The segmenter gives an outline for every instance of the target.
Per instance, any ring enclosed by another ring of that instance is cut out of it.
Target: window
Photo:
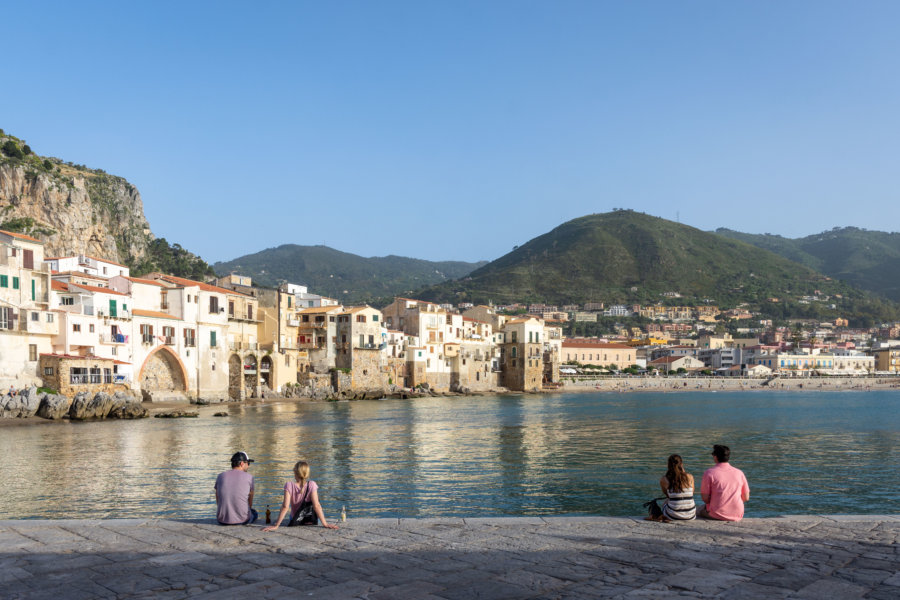
[[[103,382],[107,384],[109,384],[113,382],[112,377],[112,373],[111,369],[107,368],[103,368]]]
[[[152,325],[146,324],[141,324],[140,327],[140,331],[142,338],[142,343],[148,344],[153,343],[153,329]]]
[[[15,329],[15,313],[13,308],[7,307],[0,307],[0,329]]]
[[[39,313],[37,312],[31,312],[31,321],[36,322],[40,321],[39,320]]]
[[[195,330],[191,328],[187,328],[183,330],[184,340],[184,345],[187,347],[193,347],[196,345],[195,338]]]
[[[37,345],[35,344],[29,344],[29,361],[37,361]]]
[[[228,304],[228,313],[229,317],[234,317],[235,311],[235,306],[233,301],[229,301]]]
[[[247,309],[247,316],[248,320],[253,320],[253,306],[248,304]]]
[[[366,321],[366,319],[365,315],[357,315],[356,318],[356,322],[363,323],[367,322]]]
[[[95,325],[93,324],[89,324],[89,331],[90,333],[94,333],[95,331]]]
[[[33,251],[28,249],[23,249],[23,267],[26,269],[34,269]]]
[[[46,316],[46,322],[49,323],[53,323],[54,321],[54,317],[53,313],[47,313]]]
[[[70,370],[70,384],[83,384],[88,383],[88,369],[83,367],[71,367]]]
[[[115,356],[117,355],[117,347],[113,346],[110,350],[112,355]]]
[[[95,384],[102,383],[101,374],[101,369],[98,367],[91,367],[90,370],[90,383]]]
[[[73,306],[74,304],[74,297],[67,297],[63,296],[65,297],[61,297],[60,301],[61,305],[66,306]]]
[[[210,334],[210,347],[212,348],[216,347],[217,343],[216,336],[217,332],[215,331],[211,331]]]
[[[6,275],[0,275],[0,287],[5,288],[9,287],[8,286],[8,276]]]
[[[372,321],[374,322],[378,322],[379,318],[378,319],[378,315],[372,315]]]
[[[72,328],[73,326],[73,332],[81,332],[81,325],[78,323],[73,323]]]
[[[210,296],[209,301],[209,314],[219,314],[218,296]]]
[[[54,374],[54,367],[44,367],[43,372],[45,376],[53,376]]]
[[[13,289],[20,289],[19,281],[19,277],[13,277],[12,279]]]
[[[175,328],[171,326],[163,326],[162,331],[165,343],[171,345],[175,343],[174,339],[175,337]]]
[[[287,298],[287,305],[289,309],[292,307],[292,298],[293,297],[289,296]]]

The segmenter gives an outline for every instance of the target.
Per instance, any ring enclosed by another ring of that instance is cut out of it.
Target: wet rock
[[[82,392],[77,394],[71,405],[69,412],[70,419],[75,420],[98,419],[106,418],[109,413],[115,408],[118,403],[116,398],[104,392],[99,392],[91,398],[87,392]]]
[[[34,415],[39,407],[42,395],[37,394],[36,387],[32,387],[17,394],[12,395],[6,394],[0,398],[0,418],[26,418]]]
[[[139,402],[134,399],[129,399],[121,403],[118,403],[109,413],[107,418],[114,419],[134,419],[147,418],[150,412]]]
[[[197,411],[180,410],[175,410],[171,411],[158,413],[153,416],[156,418],[192,418],[200,416]]]
[[[205,398],[198,397],[195,400],[191,401],[197,405],[205,406],[210,404],[210,400]]]
[[[63,419],[69,412],[71,401],[68,397],[57,394],[46,394],[42,399],[36,415],[42,418],[53,420]]]
[[[226,412],[217,412],[212,416],[217,417],[228,417],[230,413]]]

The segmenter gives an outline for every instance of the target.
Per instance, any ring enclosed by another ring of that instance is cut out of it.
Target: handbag
[[[314,525],[318,525],[318,519],[314,509],[313,504],[309,498],[309,483],[307,482],[306,487],[306,491],[300,501],[298,508],[289,521],[288,526]]]
[[[653,520],[660,520],[663,516],[663,512],[661,508],[658,503],[658,500],[665,500],[668,498],[664,496],[664,497],[655,498],[643,504],[644,507],[648,509],[649,518]]]

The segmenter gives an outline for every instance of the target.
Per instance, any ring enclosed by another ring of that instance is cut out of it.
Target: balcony
[[[299,327],[301,322],[297,319],[288,319],[287,324],[288,326],[293,327]]]
[[[102,333],[99,335],[100,343],[107,344],[122,345],[126,343],[128,339],[128,337],[122,334],[114,334]]]

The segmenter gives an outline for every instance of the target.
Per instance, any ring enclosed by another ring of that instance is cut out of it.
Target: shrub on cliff
[[[7,140],[0,148],[2,150],[3,154],[11,158],[15,158],[20,159],[24,158],[24,154],[17,144],[12,140]]]

